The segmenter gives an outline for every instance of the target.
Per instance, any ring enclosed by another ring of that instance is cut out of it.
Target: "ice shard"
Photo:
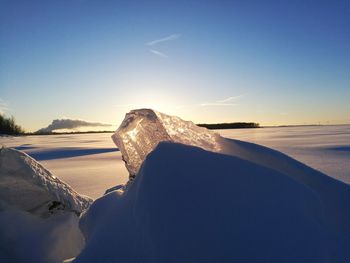
[[[168,115],[149,109],[139,109],[137,110],[133,110],[126,114],[125,118],[118,129],[112,136],[113,141],[117,145],[121,152],[127,168],[130,174],[131,178],[135,176],[147,155],[157,146],[159,142],[168,141],[200,147],[209,151],[220,151],[220,145],[218,141],[220,137],[218,134],[207,129],[196,125],[190,121],[185,121],[178,117]]]

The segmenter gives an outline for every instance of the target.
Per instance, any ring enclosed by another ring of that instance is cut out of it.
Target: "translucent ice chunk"
[[[177,117],[168,115],[149,109],[141,109],[137,110],[133,110],[126,114],[125,118],[120,126],[112,136],[113,140],[120,150],[131,177],[135,176],[147,155],[162,141],[169,141],[200,147],[209,151],[220,151],[220,147],[218,141],[219,135],[205,128],[200,127],[189,121],[185,121]]]

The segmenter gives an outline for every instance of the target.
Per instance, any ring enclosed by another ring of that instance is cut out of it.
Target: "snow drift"
[[[121,150],[129,172],[136,178],[124,188],[114,191],[95,201],[88,211],[82,217],[80,225],[87,242],[86,247],[74,262],[269,262],[349,262],[350,256],[348,249],[350,245],[350,187],[319,172],[283,154],[268,148],[240,141],[226,139],[203,128],[198,129],[191,122],[185,122],[178,118],[143,109],[130,112],[112,138]]]
[[[84,238],[78,227],[79,214],[88,208],[92,200],[77,193],[69,186],[54,176],[40,164],[26,154],[10,148],[1,148],[0,153],[0,262],[13,262],[58,263],[75,256],[80,252],[84,245]]]
[[[77,193],[68,185],[63,182],[53,175],[39,163],[23,152],[10,148],[2,148],[0,151],[0,199],[8,204],[16,207],[20,209],[42,217],[46,217],[58,210],[74,211],[78,214],[87,209],[92,201],[90,198],[82,196]]]
[[[11,149],[1,149],[0,158],[0,262],[43,262],[55,263],[79,255],[72,261],[78,263],[107,262],[246,262],[307,263],[311,262],[330,263],[348,263],[350,259],[350,186],[329,177],[277,151],[251,143],[226,139],[215,133],[178,118],[147,109],[130,111],[112,138],[121,151],[131,179],[126,186],[110,188],[105,195],[89,206],[90,200],[78,194],[67,185],[56,178],[29,156]],[[79,222],[81,233],[77,227],[79,213],[85,210]]]
[[[12,262],[21,263],[62,263],[63,260],[74,257],[81,251],[85,243],[84,238],[78,226],[79,218],[75,213],[65,211],[46,218],[42,218],[8,205],[0,201],[0,262],[8,263]]]
[[[87,240],[87,245],[75,262],[164,262],[329,262],[331,252],[328,246],[327,229],[324,225],[324,217],[322,203],[315,192],[278,172],[235,157],[206,151],[199,148],[172,143],[162,142],[148,156],[137,176],[124,193],[120,192],[113,192],[95,201],[80,222],[81,228]]]

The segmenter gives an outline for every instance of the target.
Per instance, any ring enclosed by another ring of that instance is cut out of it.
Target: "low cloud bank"
[[[109,127],[113,125],[109,124],[96,122],[90,122],[82,120],[64,119],[54,119],[51,124],[45,128],[40,129],[35,133],[48,133],[61,129],[73,129],[83,127]]]

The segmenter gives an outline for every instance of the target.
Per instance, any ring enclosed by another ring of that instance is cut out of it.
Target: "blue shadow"
[[[30,146],[22,145],[14,148],[17,150],[23,151],[35,149],[38,147]]]
[[[350,151],[350,146],[341,146],[337,147],[329,148],[330,150],[337,151],[347,151],[345,152]]]
[[[36,151],[28,151],[27,154],[38,161],[39,161],[68,158],[97,154],[113,152],[116,152],[120,150],[117,148],[90,148],[92,149],[86,148],[71,148],[67,147],[65,148],[58,148],[50,150]],[[20,147],[16,147],[15,149],[21,150]],[[28,148],[27,148],[23,150],[28,150]]]

